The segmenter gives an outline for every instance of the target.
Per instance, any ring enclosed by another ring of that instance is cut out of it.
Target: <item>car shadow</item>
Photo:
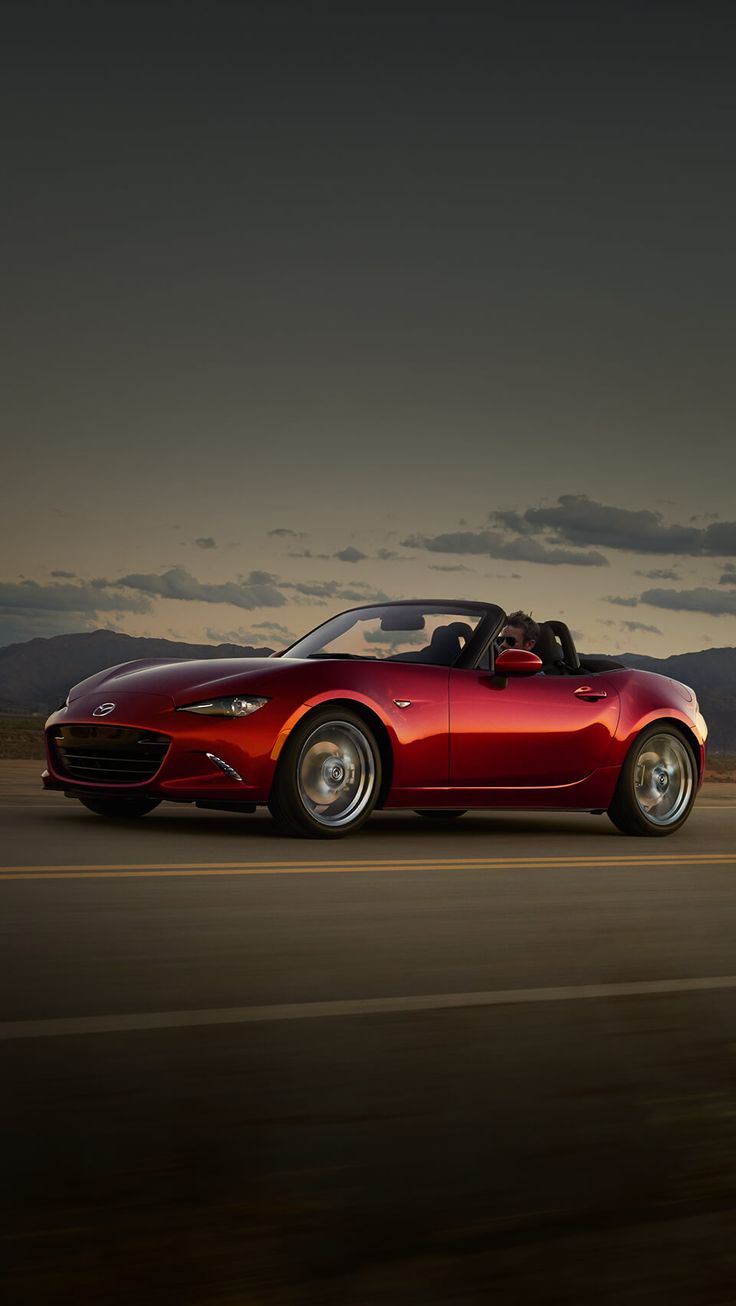
[[[281,833],[269,813],[262,811],[252,814],[207,812],[188,807],[177,810],[172,804],[168,811],[163,807],[138,820],[101,818],[81,810],[64,816],[79,828],[144,834],[147,842],[156,843],[175,835],[185,835],[188,840],[257,840],[292,848],[325,848],[329,845],[350,849],[373,847],[390,841],[392,853],[396,855],[395,839],[410,837],[415,847],[418,842],[430,849],[438,843],[455,845],[484,836],[506,835],[567,838],[571,836],[625,838],[605,817],[595,817],[587,813],[570,813],[489,811],[469,812],[457,819],[426,819],[407,811],[375,812],[360,831],[337,840],[300,838]]]

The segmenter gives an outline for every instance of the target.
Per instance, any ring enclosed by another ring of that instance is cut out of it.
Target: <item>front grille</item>
[[[74,780],[94,784],[101,783],[119,785],[139,784],[151,779],[160,768],[170,743],[170,737],[151,731],[108,725],[65,725],[52,729],[49,733],[51,749],[60,773]]]

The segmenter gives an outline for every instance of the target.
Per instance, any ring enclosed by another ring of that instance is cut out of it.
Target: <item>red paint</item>
[[[543,664],[541,659],[533,651],[512,647],[503,650],[495,659],[495,668],[498,673],[507,676],[532,676],[541,671]]]

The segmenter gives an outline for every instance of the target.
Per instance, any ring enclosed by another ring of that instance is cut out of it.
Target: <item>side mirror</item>
[[[541,658],[530,650],[515,648],[508,648],[501,652],[495,659],[495,672],[500,675],[507,676],[531,676],[541,671],[543,664]]]

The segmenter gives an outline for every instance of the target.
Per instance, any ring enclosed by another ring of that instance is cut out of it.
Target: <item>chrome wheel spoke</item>
[[[653,824],[662,825],[672,824],[678,820],[690,801],[694,784],[694,770],[691,755],[684,742],[675,736],[663,733],[649,738],[643,746],[634,764],[634,792],[637,804],[643,813]]]
[[[306,740],[300,754],[297,767],[297,783],[300,800],[308,814],[323,825],[332,826],[344,825],[355,820],[371,799],[375,782],[375,766],[373,753],[367,739],[357,726],[345,721],[334,721],[318,726]]]

